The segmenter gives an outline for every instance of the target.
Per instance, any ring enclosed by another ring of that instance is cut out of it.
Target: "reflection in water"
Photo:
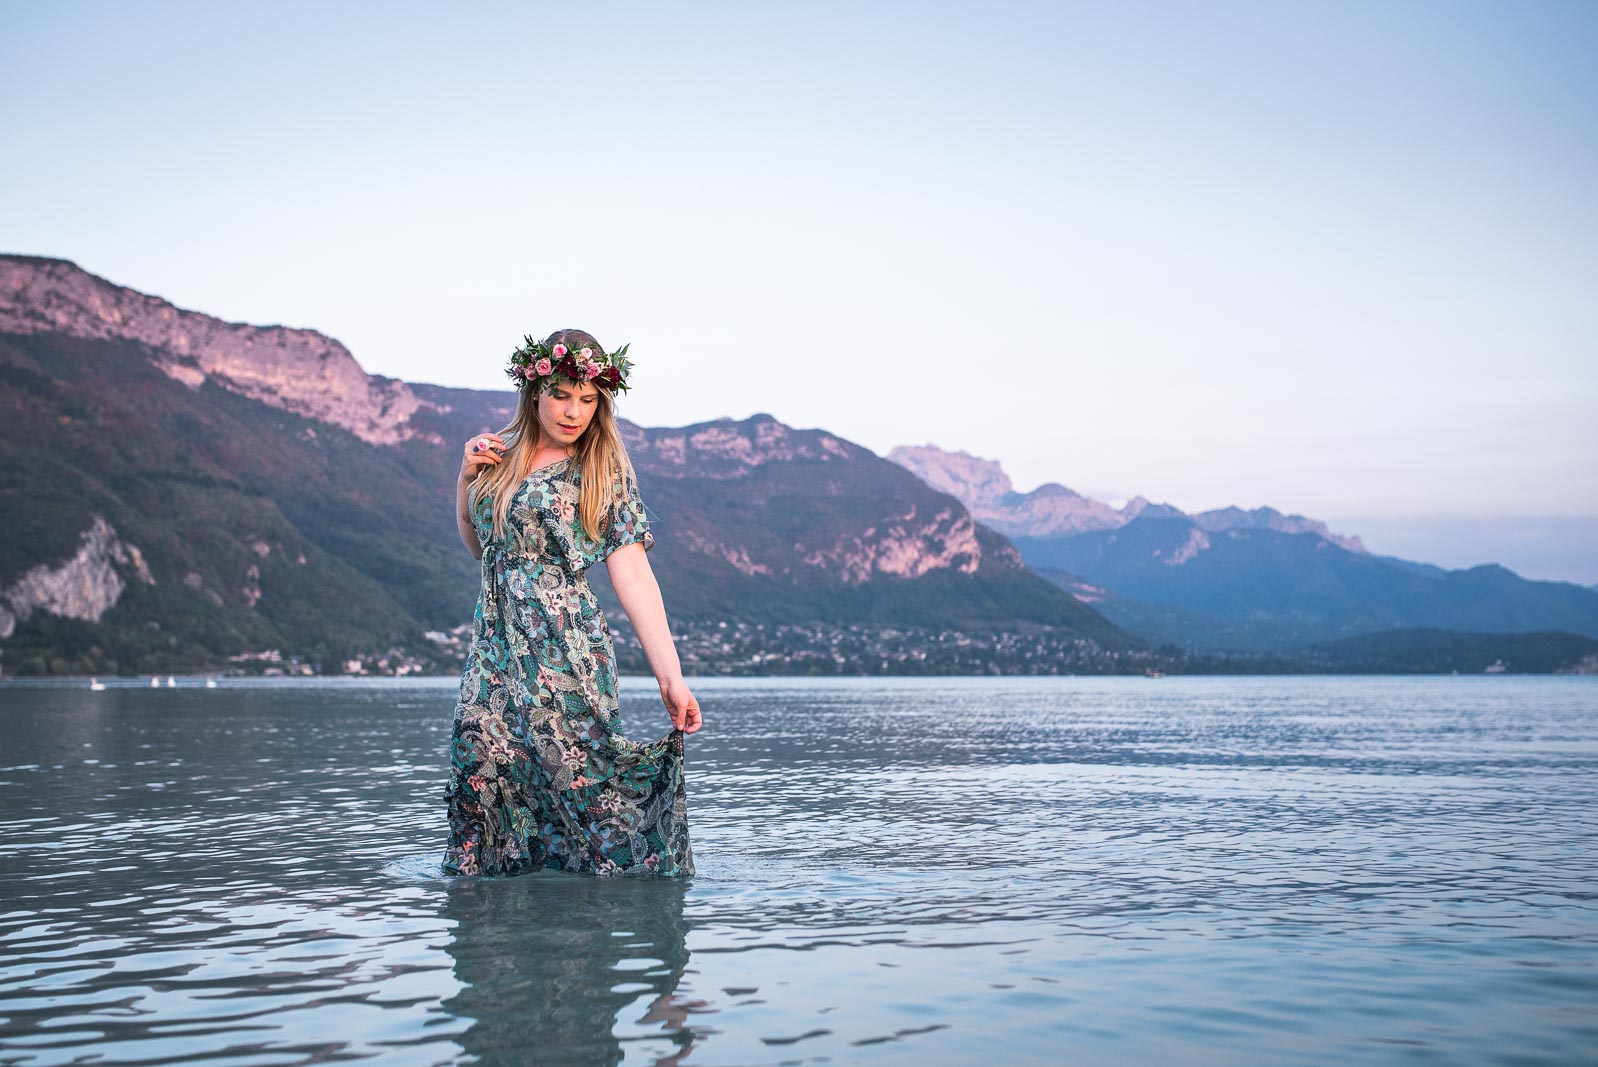
[[[556,872],[536,872],[515,877],[450,879],[442,914],[455,925],[448,950],[463,988],[443,1005],[450,1013],[473,1021],[459,1042],[468,1053],[488,1061],[617,1064],[624,1058],[623,1043],[642,1042],[640,1063],[677,1064],[703,1039],[704,1030],[688,1026],[689,1015],[707,1010],[703,1002],[681,998],[677,992],[689,959],[684,912],[686,884],[673,880],[601,879]]]

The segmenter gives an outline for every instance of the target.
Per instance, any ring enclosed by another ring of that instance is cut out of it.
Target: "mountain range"
[[[471,617],[479,566],[459,543],[451,508],[460,440],[509,420],[515,394],[417,385],[366,375],[343,345],[314,331],[230,323],[106,281],[62,259],[0,256],[0,513],[8,533],[0,560],[0,661],[13,672],[148,672],[234,661],[280,669],[444,669],[459,662],[459,628]],[[1082,602],[1031,571],[1007,540],[974,520],[962,503],[869,451],[821,430],[798,430],[761,415],[666,430],[622,423],[658,541],[651,555],[687,663],[700,669],[820,672],[1142,670],[1156,655]],[[623,642],[623,665],[643,666],[637,648]]]
[[[1246,511],[1232,506],[1188,516],[1170,504],[1155,504],[1138,495],[1118,509],[1080,494],[1058,483],[1047,483],[1028,493],[1018,493],[999,463],[931,445],[896,447],[887,457],[915,473],[925,481],[963,500],[978,520],[1011,538],[1049,539],[1102,530],[1115,530],[1138,519],[1189,518],[1201,531],[1218,532],[1236,529],[1267,529],[1285,533],[1310,533],[1355,553],[1366,552],[1358,537],[1332,533],[1323,522],[1299,516],[1288,516],[1266,506]]]
[[[0,668],[9,673],[145,673],[207,668],[294,673],[458,670],[480,567],[459,543],[451,507],[460,441],[509,420],[515,393],[420,385],[367,374],[343,344],[313,330],[226,322],[106,280],[61,259],[0,255]],[[1574,632],[1517,638],[1514,669],[1566,668],[1598,652],[1584,601],[1535,601],[1508,571],[1460,580],[1431,567],[1381,560],[1313,521],[1266,510],[1192,515],[1141,500],[1114,510],[1056,486],[1016,495],[995,465],[935,450],[888,459],[823,430],[797,430],[766,414],[665,429],[621,424],[658,541],[652,560],[686,667],[698,673],[1066,673],[1252,669],[1479,668],[1482,657],[1504,658],[1502,638],[1465,639],[1414,629],[1375,645],[1298,647],[1398,626],[1458,629],[1468,610],[1490,617],[1517,596],[1524,613],[1511,628]],[[1310,612],[1300,591],[1248,592],[1279,539],[1285,568],[1337,557],[1339,568],[1384,567]],[[1450,587],[1462,613],[1452,622],[1393,609],[1380,586],[1399,574],[1416,588]],[[646,666],[600,574],[624,669]],[[1206,626],[1225,640],[1190,639]]]
[[[1357,537],[1335,533],[1320,521],[1267,508],[1228,508],[1189,515],[1168,504],[1154,505],[1139,497],[1118,510],[1053,483],[1026,494],[1016,493],[999,463],[923,445],[893,449],[889,456],[930,484],[957,496],[984,522],[1009,536],[1028,564],[1126,630],[1155,643],[1168,643],[1197,652],[1282,652],[1389,631],[1418,630],[1511,633],[1561,631],[1598,639],[1598,594],[1572,583],[1527,580],[1496,564],[1455,570],[1369,553]]]

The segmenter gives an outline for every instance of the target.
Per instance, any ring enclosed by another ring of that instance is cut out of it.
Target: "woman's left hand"
[[[696,732],[702,725],[702,715],[697,701],[689,689],[685,681],[680,677],[661,684],[662,698],[674,727],[686,733]]]

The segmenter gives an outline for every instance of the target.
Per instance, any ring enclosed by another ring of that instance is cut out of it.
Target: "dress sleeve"
[[[582,526],[580,514],[573,519],[574,543],[578,546],[584,569],[603,560],[615,550],[632,543],[641,543],[647,551],[653,547],[655,539],[650,529],[650,523],[635,483],[619,480],[613,485],[611,507],[600,541],[590,540]]]

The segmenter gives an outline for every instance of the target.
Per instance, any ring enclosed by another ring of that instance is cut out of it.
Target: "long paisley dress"
[[[533,471],[514,492],[502,539],[493,536],[490,500],[478,501],[472,519],[482,550],[482,582],[452,730],[449,779],[444,793],[450,833],[442,866],[447,873],[470,875],[510,874],[544,867],[600,875],[692,876],[694,865],[688,835],[682,730],[648,742],[629,740],[620,730],[611,632],[585,576],[586,569],[628,543],[653,547],[654,538],[634,485],[614,485],[608,523],[599,542],[588,538],[578,516],[582,469],[568,458]]]

